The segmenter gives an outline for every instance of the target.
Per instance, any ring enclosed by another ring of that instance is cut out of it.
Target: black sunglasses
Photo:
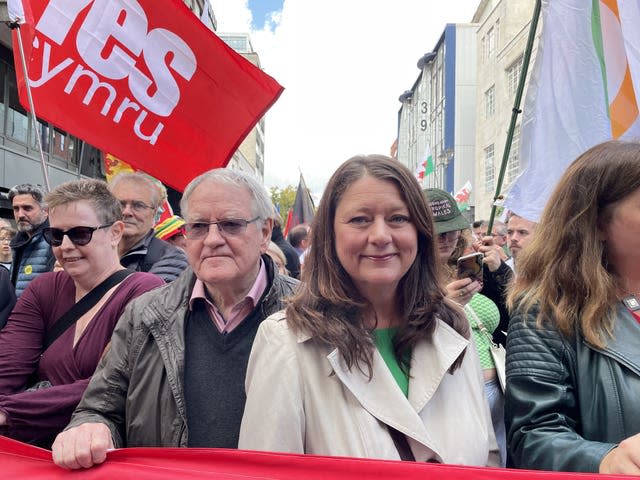
[[[114,222],[95,227],[81,226],[74,227],[64,231],[62,229],[51,227],[43,228],[43,234],[45,241],[52,246],[57,247],[61,245],[63,241],[63,238],[66,234],[71,242],[78,246],[82,246],[86,245],[91,241],[94,231],[112,226]]]

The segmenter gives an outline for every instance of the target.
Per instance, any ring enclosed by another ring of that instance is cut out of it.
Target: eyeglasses
[[[448,232],[440,233],[438,234],[438,238],[441,242],[442,241],[452,240],[458,237],[459,233],[460,233],[459,230],[454,230]]]
[[[65,231],[59,228],[49,227],[43,229],[44,240],[52,246],[57,247],[61,245],[65,235],[77,246],[83,246],[88,244],[92,239],[94,231],[109,227],[114,224],[112,223],[101,225],[96,227],[80,226],[74,227]]]
[[[207,236],[211,225],[216,225],[221,235],[226,236],[234,236],[239,235],[245,232],[248,224],[256,221],[260,219],[260,217],[249,220],[239,219],[227,219],[211,222],[193,222],[184,224],[186,238],[192,240],[201,239]]]
[[[134,201],[127,201],[123,200],[119,202],[123,211],[128,205],[134,212],[140,213],[147,209],[155,209],[155,207],[148,205],[141,201],[132,200]]]
[[[12,238],[0,238],[0,243],[10,243],[11,239]]]

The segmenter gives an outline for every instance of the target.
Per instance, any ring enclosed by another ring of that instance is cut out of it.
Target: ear
[[[273,228],[273,218],[269,218],[264,221],[261,230],[262,237],[260,245],[260,250],[261,254],[266,253],[271,239],[271,235]]]
[[[114,222],[112,226],[110,227],[111,239],[112,244],[117,247],[122,237],[124,230],[125,226],[123,221],[117,220],[119,221]]]

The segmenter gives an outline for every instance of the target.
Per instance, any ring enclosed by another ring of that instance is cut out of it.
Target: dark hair
[[[302,241],[308,238],[309,233],[309,229],[307,225],[297,225],[291,229],[288,235],[287,239],[293,247],[299,247]]]
[[[539,319],[548,319],[565,335],[572,336],[577,328],[589,343],[600,348],[604,347],[607,336],[612,334],[617,293],[622,287],[619,277],[607,260],[607,247],[598,234],[610,222],[613,211],[619,202],[640,188],[640,142],[608,141],[593,147],[581,155],[567,168],[546,205],[532,241],[518,256],[518,275],[508,297],[509,308],[526,311],[538,304],[540,309]]]
[[[346,190],[358,180],[366,176],[391,182],[397,186],[409,211],[410,218],[417,231],[417,257],[398,285],[398,306],[402,320],[394,341],[395,352],[398,359],[403,359],[421,339],[430,339],[436,327],[437,319],[444,321],[467,339],[469,335],[468,323],[459,308],[447,298],[441,281],[440,267],[434,244],[434,227],[430,209],[417,182],[409,170],[400,163],[382,155],[355,156],[341,165],[331,177],[321,200],[311,228],[311,245],[306,257],[301,287],[287,308],[287,319],[293,330],[305,333],[337,349],[350,370],[355,364],[363,373],[367,369],[371,379],[374,345],[371,333],[364,325],[363,312],[370,304],[360,293],[338,259],[335,243],[334,220],[337,207]],[[451,367],[452,372],[461,365],[463,354]]]
[[[9,190],[8,194],[8,198],[11,203],[13,198],[18,195],[31,195],[34,200],[39,204],[40,208],[46,208],[45,195],[45,190],[42,186],[26,183],[22,184],[16,185]]]
[[[115,222],[122,219],[122,210],[119,202],[109,189],[105,181],[93,179],[81,179],[67,182],[60,185],[47,194],[46,200],[51,211],[59,206],[74,202],[86,200],[91,204],[101,223],[106,224]]]

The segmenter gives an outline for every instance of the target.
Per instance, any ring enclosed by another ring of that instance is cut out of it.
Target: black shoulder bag
[[[83,297],[55,322],[51,329],[46,332],[42,352],[43,354],[52,343],[56,340],[70,327],[76,323],[79,318],[90,310],[105,294],[109,290],[120,283],[134,272],[132,270],[124,269],[114,273],[94,288]]]

